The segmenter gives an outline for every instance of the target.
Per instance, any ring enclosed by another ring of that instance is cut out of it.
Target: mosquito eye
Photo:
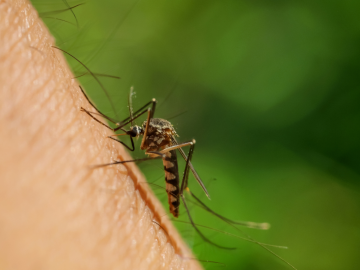
[[[126,133],[132,137],[136,137],[138,135],[138,131],[137,131],[136,127],[130,127],[132,128],[128,131]]]

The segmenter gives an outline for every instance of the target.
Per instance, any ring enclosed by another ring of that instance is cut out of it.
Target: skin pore
[[[110,132],[80,111],[80,107],[93,111],[83,96],[61,52],[51,47],[56,44],[28,0],[0,0],[0,172],[0,269],[202,269],[167,218],[168,213],[163,208],[146,184],[142,175],[134,164],[118,165],[92,170],[89,165],[108,163],[114,160],[126,160],[131,159],[121,145],[107,138]]]

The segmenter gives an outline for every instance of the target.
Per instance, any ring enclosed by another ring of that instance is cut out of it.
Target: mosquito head
[[[132,137],[138,137],[144,133],[144,131],[142,127],[135,125],[133,126],[131,126],[129,131],[125,132]]]

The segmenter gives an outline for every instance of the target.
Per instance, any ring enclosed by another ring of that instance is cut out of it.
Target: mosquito
[[[195,226],[189,213],[183,194],[184,189],[188,189],[188,185],[189,167],[195,178],[209,199],[210,195],[191,162],[190,162],[196,141],[194,140],[179,144],[176,140],[177,134],[171,123],[164,119],[154,117],[157,100],[153,99],[134,113],[132,107],[132,89],[129,96],[129,108],[130,116],[119,122],[103,114],[90,100],[82,88],[78,86],[91,106],[95,109],[97,113],[91,112],[81,107],[81,110],[88,114],[93,119],[107,128],[115,132],[121,130],[126,133],[122,134],[116,134],[108,137],[125,146],[130,152],[135,150],[133,138],[137,138],[143,136],[140,148],[147,154],[149,158],[135,160],[114,162],[114,163],[99,165],[102,166],[113,165],[128,162],[135,162],[150,159],[162,158],[165,170],[166,190],[167,191],[170,210],[174,217],[178,217],[179,213],[180,199],[181,198],[187,211],[191,223]],[[178,150],[186,162],[181,189],[179,187],[179,178],[177,158],[175,149],[179,149]],[[53,48],[60,50],[73,58],[81,64],[94,78],[99,84],[107,96],[113,109],[115,108],[104,87],[92,71],[77,58],[64,50],[54,46]],[[134,125],[134,120],[146,113],[148,111],[147,119],[142,126]],[[112,137],[113,136],[121,136],[126,135],[130,136],[131,147],[125,143]],[[98,114],[117,126],[116,128],[112,128],[95,117],[94,114]],[[190,146],[189,158],[181,147]],[[130,129],[126,131],[125,126],[131,124]]]
[[[212,228],[194,223],[189,211],[184,195],[185,189],[195,201],[194,203],[206,211],[217,217],[243,234],[245,238],[234,236],[256,244],[260,246],[292,268],[296,270],[294,266],[268,248],[268,246],[280,248],[286,248],[286,247],[271,245],[259,242],[255,240],[237,227],[237,225],[258,229],[267,230],[269,227],[269,223],[240,222],[229,219],[215,212],[207,206],[198,198],[192,193],[188,187],[188,179],[190,169],[209,200],[210,195],[193,166],[191,161],[196,141],[194,140],[179,144],[176,140],[177,134],[171,123],[164,119],[154,117],[157,100],[153,99],[134,113],[132,107],[132,89],[129,96],[129,106],[130,116],[119,122],[107,116],[97,109],[79,85],[81,91],[89,103],[97,112],[91,112],[81,107],[81,109],[96,121],[114,132],[121,130],[126,133],[120,134],[115,134],[108,137],[125,146],[128,150],[133,151],[135,150],[134,142],[133,138],[138,138],[143,135],[140,148],[147,151],[144,152],[150,156],[148,158],[120,161],[94,166],[99,167],[126,163],[129,162],[136,162],[154,159],[162,159],[164,165],[166,185],[166,189],[168,196],[170,211],[174,217],[179,217],[180,198],[187,212],[187,214],[191,225],[205,242],[222,249],[232,250],[237,248],[225,247],[217,244],[210,240],[197,227]],[[108,98],[114,111],[114,105],[111,101],[106,90],[95,74],[85,65],[81,61],[71,54],[57,47],[51,46],[70,56],[80,63],[98,83]],[[179,176],[176,152],[177,149],[186,162],[180,189],[179,186]],[[147,113],[147,120],[143,122],[142,126],[134,125],[134,120]],[[113,128],[99,120],[93,115],[99,115],[116,125],[117,127]],[[114,137],[128,135],[131,142],[131,147]],[[187,156],[182,147],[191,146]],[[129,130],[124,127],[131,123]],[[231,234],[218,230],[214,230],[229,235]]]
[[[90,112],[82,107],[81,110],[86,113],[96,121],[114,132],[121,130],[126,133],[110,135],[109,138],[115,140],[125,146],[128,150],[133,151],[135,150],[134,142],[133,138],[137,138],[142,137],[140,149],[145,150],[145,154],[149,156],[149,158],[126,161],[123,161],[100,165],[103,166],[118,164],[126,162],[132,162],[158,158],[162,158],[165,172],[166,190],[168,196],[169,208],[172,215],[176,218],[179,216],[180,197],[182,199],[185,207],[187,207],[183,197],[183,192],[187,187],[188,183],[189,171],[191,170],[197,181],[210,200],[210,195],[191,162],[192,154],[193,154],[196,141],[194,139],[183,143],[178,143],[176,139],[178,136],[172,124],[167,120],[160,118],[154,118],[157,100],[153,99],[134,113],[133,114],[132,103],[133,88],[131,88],[129,96],[129,106],[130,116],[120,122],[118,122],[99,111],[89,99],[83,90],[80,86],[82,92],[90,104],[98,113]],[[179,171],[176,150],[178,150],[186,162],[183,178],[181,184],[181,188],[179,185]],[[115,129],[97,119],[93,114],[99,114],[117,126]],[[134,124],[134,120],[147,112],[147,120],[140,126]],[[131,147],[114,137],[126,135],[130,136]],[[187,155],[182,148],[190,145],[190,149]],[[127,124],[131,124],[129,130],[124,129]]]
[[[198,227],[207,227],[195,223],[190,214],[184,195],[184,189],[195,199],[197,205],[236,229],[247,237],[243,239],[257,244],[284,262],[292,268],[296,270],[294,266],[269,249],[267,246],[282,248],[287,248],[283,247],[261,243],[255,240],[234,225],[238,225],[260,229],[268,229],[269,224],[265,223],[243,222],[234,221],[223,216],[215,212],[208,207],[198,198],[192,193],[188,187],[188,180],[190,170],[208,198],[210,199],[210,195],[191,162],[196,142],[194,139],[190,141],[182,143],[178,143],[176,139],[178,135],[170,122],[161,118],[154,118],[157,101],[153,99],[135,112],[133,112],[132,103],[133,88],[131,88],[129,96],[129,108],[130,116],[119,122],[105,115],[100,111],[96,107],[90,100],[85,93],[83,89],[79,86],[84,96],[90,104],[97,112],[91,112],[81,107],[81,111],[86,113],[97,122],[115,132],[121,130],[125,133],[111,135],[109,138],[119,142],[131,151],[135,150],[134,142],[133,138],[138,138],[142,135],[142,139],[140,147],[150,157],[146,158],[122,161],[118,161],[111,163],[98,165],[98,167],[156,159],[162,158],[165,172],[166,190],[168,196],[169,208],[172,215],[176,218],[179,216],[180,199],[182,201],[191,224],[196,231],[204,241],[219,248],[223,249],[232,250],[237,248],[220,246],[209,239],[200,231]],[[179,185],[179,171],[176,150],[178,150],[186,163],[180,188]],[[123,136],[126,135],[130,136],[131,147],[119,140],[112,137]],[[97,119],[94,115],[100,115],[117,126],[113,128]],[[134,120],[147,113],[147,119],[139,126],[134,124]],[[190,145],[189,151],[187,155],[182,148]],[[129,130],[124,129],[127,124],[131,124]]]
[[[149,157],[147,158],[115,162],[96,166],[101,167],[106,166],[161,158],[163,162],[165,172],[166,190],[168,197],[169,208],[172,215],[176,218],[179,216],[180,197],[187,212],[190,222],[202,239],[207,242],[219,248],[232,250],[237,248],[220,246],[209,239],[198,229],[191,216],[183,193],[185,189],[189,191],[188,184],[189,171],[191,170],[197,181],[210,200],[210,195],[193,166],[191,161],[196,141],[194,139],[190,141],[182,143],[178,143],[176,139],[178,135],[170,122],[161,118],[154,118],[154,116],[157,100],[153,99],[134,113],[132,110],[132,87],[129,96],[129,106],[130,116],[120,122],[118,122],[99,111],[86,95],[83,89],[79,86],[84,96],[90,104],[98,113],[91,112],[81,107],[81,111],[85,112],[96,121],[114,132],[121,130],[126,133],[112,135],[108,137],[118,142],[125,146],[128,150],[133,151],[135,150],[134,142],[133,138],[138,138],[142,135],[141,147]],[[186,162],[183,177],[180,188],[179,184],[179,174],[176,150],[178,150]],[[95,117],[97,113],[117,126],[116,128],[112,128]],[[126,135],[130,136],[131,147],[118,139],[112,138],[115,136],[123,136]],[[134,120],[145,114],[147,112],[147,120],[140,126],[134,124]],[[182,147],[191,146],[187,156]],[[124,129],[127,124],[131,124],[129,130]]]

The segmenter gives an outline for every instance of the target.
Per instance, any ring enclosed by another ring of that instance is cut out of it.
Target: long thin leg
[[[181,185],[180,192],[180,196],[184,195],[183,194],[184,189],[187,188],[188,184],[189,169],[189,165],[194,151],[195,144],[192,144],[189,151],[187,161],[186,159],[186,164],[184,172],[183,179]]]
[[[154,118],[155,110],[157,102],[155,98],[153,98],[152,101],[151,118]]]
[[[133,148],[131,148],[123,142],[114,138],[113,138],[110,136],[107,137],[109,138],[116,141],[120,143],[124,146],[130,151],[134,151],[135,149],[134,142],[132,136],[129,136],[131,141],[132,147]]]
[[[210,199],[210,196],[205,186],[200,177],[193,166],[191,162],[189,162],[189,166],[195,178],[201,187],[208,198]],[[187,161],[187,157],[183,149],[182,148],[178,148],[178,150],[185,161]],[[175,138],[173,137],[172,136],[172,141],[174,145],[178,145],[178,144]]]
[[[81,107],[81,111],[83,111],[85,112],[95,120],[108,128],[114,131],[114,132],[118,130],[122,130],[125,132],[127,132],[123,127],[130,123],[132,121],[136,119],[142,115],[146,112],[148,111],[146,110],[145,110],[130,120],[129,120],[126,122],[121,124],[121,125],[117,122],[115,122],[110,118],[105,115],[102,114],[100,115],[119,126],[115,128],[112,128],[109,126],[103,123],[95,117],[94,118],[93,114],[98,114],[96,113],[87,111],[87,110]]]
[[[95,115],[101,116],[102,117],[106,119],[115,124],[119,123],[115,120],[116,119],[111,118],[108,116],[101,114],[100,114],[96,112],[91,112],[89,111],[87,112],[94,116]],[[81,111],[87,110],[86,109],[85,110],[82,106],[81,109]]]
[[[134,115],[133,111],[132,102],[133,91],[133,87],[130,88],[129,99],[128,103],[129,105],[129,113],[130,117],[131,125],[134,126],[133,120],[135,119],[133,115]],[[157,102],[155,98],[154,98],[144,106],[135,112],[135,114],[136,114],[143,110],[143,108],[145,108],[151,103],[152,105],[150,118],[153,118],[155,112],[156,104]],[[126,120],[122,121],[125,122]],[[118,124],[120,124],[119,122]]]
[[[296,268],[287,261],[268,248],[267,245],[262,243],[255,240],[247,234],[234,225],[234,224],[239,225],[256,228],[259,229],[268,229],[269,224],[265,223],[260,224],[256,223],[245,223],[233,221],[218,214],[212,210],[199,200],[189,189],[190,188],[185,187],[192,197],[196,199],[201,205],[201,207],[210,213],[216,216],[243,234],[247,239],[249,241],[253,242],[257,244],[266,250],[291,267],[296,270]],[[214,244],[210,241],[207,241],[207,240],[202,237],[204,237],[199,231],[196,227],[196,225],[193,221],[189,213],[189,211],[188,214],[190,221],[196,230],[204,240],[212,244]],[[185,207],[187,211],[188,211],[188,207],[187,207],[183,193],[182,194],[183,189],[181,189],[181,197]],[[189,152],[189,160],[191,159],[192,153]],[[182,184],[181,187],[183,188],[185,185]],[[185,172],[184,175],[185,177]]]
[[[131,86],[130,89],[128,100],[128,104],[129,114],[131,121],[131,126],[134,126],[133,121],[133,109],[132,102],[133,90],[133,86]]]
[[[190,168],[189,164],[192,157],[195,145],[193,144],[192,144],[189,151],[187,161],[186,159],[186,164],[180,190],[180,196],[183,202],[185,208],[187,212],[190,222],[194,228],[204,241],[209,243],[210,244],[222,249],[233,250],[237,248],[231,248],[222,246],[215,243],[210,240],[198,229],[191,216],[183,193],[183,192],[186,187],[187,189],[188,179]]]
[[[92,107],[102,116],[104,117],[115,124],[117,122],[112,120],[114,119],[109,119],[109,117],[108,117],[99,110],[97,108],[90,100],[81,86],[79,84],[79,87],[84,96]]]
[[[113,123],[117,125],[118,127],[114,129],[108,126],[101,122],[93,116],[90,114],[94,113],[90,112],[83,108],[80,109],[85,112],[95,120],[110,129],[114,131],[116,131],[120,129],[131,122],[139,117],[147,111],[148,110],[144,110],[148,105],[152,104],[152,114],[151,114],[153,117],[155,110],[157,101],[155,100],[157,99],[153,99],[138,110],[134,113],[135,117],[134,118],[130,117],[128,117],[122,121],[120,122],[117,121],[109,117],[104,114],[99,110],[96,107],[90,100],[80,85],[79,86],[83,94],[91,106],[103,117]],[[123,122],[128,121],[125,123]]]
[[[177,144],[178,145],[173,145],[169,147],[165,148],[164,149],[160,151],[160,153],[164,153],[177,149],[191,145],[193,145],[197,142],[194,140],[188,142]]]
[[[91,166],[91,168],[99,168],[114,165],[127,163],[134,162],[138,162],[157,159],[162,159],[163,157],[163,155],[159,153],[159,156],[157,157],[151,157],[139,159],[130,160],[122,161],[116,161],[112,163],[108,163],[104,164],[96,165]],[[156,154],[156,152],[153,153]]]
[[[146,124],[145,130],[143,136],[140,147],[142,151],[143,150],[145,149],[144,146],[145,141],[147,136],[149,125],[151,117],[151,110],[150,108],[146,111],[148,111],[148,114]]]
[[[196,231],[204,241],[212,245],[222,249],[231,250],[235,250],[236,248],[229,247],[225,247],[217,244],[212,241],[205,236],[197,227],[192,218],[189,212],[188,207],[187,205],[184,197],[182,193],[181,195],[180,195],[183,202],[185,208],[187,212],[190,222]]]
[[[134,120],[138,118],[145,113],[150,110],[152,109],[149,108],[145,110],[140,113],[133,118],[124,123],[124,122],[117,123],[115,124],[119,126],[113,130],[116,131],[120,129],[122,130],[123,127],[130,123]]]
[[[143,114],[143,110],[148,107],[151,103],[152,105],[152,109],[151,107],[152,112],[151,117],[152,119],[155,112],[156,104],[157,103],[156,99],[152,99],[152,100],[143,106],[135,112],[132,114],[137,115],[140,111],[142,115]],[[128,117],[121,122],[120,121],[119,125],[132,118],[130,116]],[[131,122],[130,120],[128,123]],[[148,109],[144,110],[146,111]]]
[[[132,147],[131,149],[128,145],[121,141],[111,137],[112,136],[108,136],[109,138],[114,140],[120,143],[128,149],[128,150],[133,151],[135,150],[134,144],[132,136],[129,135],[131,141]],[[81,110],[88,114],[88,115],[96,121],[109,129],[114,131],[114,129],[107,125],[102,122],[93,116],[90,112],[83,108],[81,108]],[[126,130],[122,129],[122,130],[126,132]],[[126,133],[125,135],[127,135]]]
[[[194,140],[187,142],[178,144],[176,140],[173,136],[172,140],[175,144],[162,150],[161,153],[165,153],[175,149],[178,149],[180,153],[183,157],[185,161],[187,161],[187,157],[185,153],[182,148],[183,147],[190,145],[192,145],[196,143],[196,141]],[[194,175],[195,178],[202,188],[209,199],[210,199],[210,196],[205,186],[201,180],[199,176],[193,166],[191,162],[189,162],[189,166]]]
[[[221,246],[215,243],[210,240],[198,229],[197,224],[195,224],[191,216],[183,193],[184,189],[186,189],[190,192],[187,187],[187,181],[189,173],[190,163],[194,149],[194,144],[190,148],[188,155],[188,159],[186,161],[186,165],[180,192],[180,196],[183,202],[185,208],[187,212],[190,222],[196,231],[204,241],[219,248],[224,249],[233,250],[237,248],[233,248]],[[132,162],[139,162],[143,161],[156,159],[160,159],[164,158],[164,154],[157,152],[150,152],[147,154],[156,154],[160,156],[156,157],[152,157],[140,159],[131,160],[123,161],[119,161],[111,163],[92,166],[92,168],[98,168],[107,166],[120,164]],[[257,244],[287,264],[291,267],[296,270],[296,268],[288,262],[278,255],[266,247],[265,244],[259,242],[253,239],[249,236],[245,234],[248,240]],[[231,225],[231,223],[237,223],[230,220],[219,215],[216,215],[227,223]],[[204,207],[212,213],[214,213],[209,207]],[[197,199],[192,193],[190,194]],[[235,228],[239,230],[236,226]]]
[[[88,111],[82,107],[81,106],[81,111],[85,112],[87,114],[96,121],[107,128],[113,131],[115,130],[111,127],[102,122],[98,119],[92,115],[92,113]],[[102,116],[104,116],[103,114]]]
[[[187,188],[188,189],[185,188],[187,191],[197,202],[192,202],[202,208],[206,211],[219,218],[230,225],[232,224],[256,229],[265,230],[269,229],[270,226],[269,223],[265,223],[245,222],[241,222],[232,220],[225,217],[217,213],[211,209],[207,206]]]
[[[109,117],[104,114],[99,110],[97,108],[90,100],[81,86],[79,84],[79,87],[84,96],[91,106],[103,117],[116,125],[117,121]],[[81,106],[81,111],[83,111],[85,112],[91,117],[95,120],[108,128],[113,130],[114,129],[110,127],[101,122],[91,114],[92,113],[88,111],[82,107]]]
[[[109,129],[114,131],[114,132],[120,129],[124,131],[125,132],[127,132],[123,127],[134,120],[139,117],[147,111],[145,110],[139,114],[139,111],[141,110],[145,107],[152,103],[152,116],[155,109],[156,104],[156,100],[154,99],[141,108],[141,109],[135,112],[137,114],[135,118],[131,117],[131,119],[127,122],[121,125],[117,122],[104,114],[96,108],[96,107],[90,100],[80,85],[78,86],[89,103],[101,116],[105,118],[111,122],[120,126],[116,128],[113,128],[100,121],[100,120],[93,116],[94,113],[88,111],[82,107],[81,106],[81,111],[83,111],[96,121],[104,126]],[[135,150],[135,148],[132,136],[130,136],[131,144],[132,144],[132,148],[131,148],[123,142],[119,140],[109,137],[110,138],[120,143],[125,146],[128,150],[133,151]],[[132,112],[131,115],[132,116]]]
[[[72,57],[74,59],[86,69],[98,83],[104,92],[108,99],[113,110],[116,116],[116,111],[114,106],[108,94],[108,93],[103,85],[100,81],[88,67],[84,65],[81,61],[74,56],[67,52],[55,46],[50,46],[61,51]]]

